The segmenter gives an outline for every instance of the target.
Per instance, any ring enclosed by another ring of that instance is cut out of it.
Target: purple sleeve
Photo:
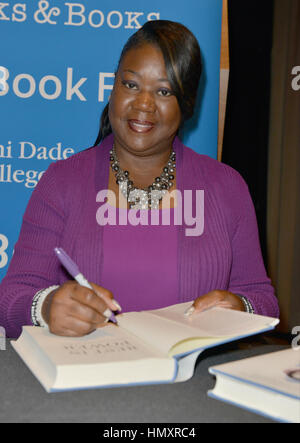
[[[279,317],[279,311],[278,304],[271,281],[267,276],[261,252],[255,209],[246,184],[239,174],[235,172],[234,176],[235,187],[234,198],[235,226],[232,238],[232,251],[233,257],[229,291],[247,297],[251,303],[256,314],[264,315],[274,317]]]
[[[55,178],[55,164],[51,164],[48,170],[44,173],[32,195],[24,215],[19,238],[7,273],[0,285],[0,325],[5,327],[7,337],[16,337],[20,335],[22,325],[32,325],[30,312],[32,300],[37,291],[57,283],[58,268],[57,261],[52,249],[59,244],[60,237],[64,224],[64,215],[57,191],[57,182]]]

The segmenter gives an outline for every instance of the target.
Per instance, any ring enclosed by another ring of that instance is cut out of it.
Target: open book
[[[213,390],[207,392],[209,396],[235,405],[272,418],[277,421],[285,422],[300,423],[300,347],[295,349],[291,348],[284,350],[266,354],[216,366],[209,368],[209,372],[216,376],[216,384]]]
[[[192,303],[188,302],[157,310],[125,313],[117,316],[118,326],[109,324],[84,337],[72,338],[53,335],[45,328],[25,326],[19,339],[11,342],[14,348],[44,387],[49,392],[62,390],[118,386],[139,384],[168,383],[187,380],[193,375],[195,362],[200,352],[207,348],[272,329],[279,323],[278,319],[250,314],[243,312],[219,308],[213,308],[186,318],[183,313]]]

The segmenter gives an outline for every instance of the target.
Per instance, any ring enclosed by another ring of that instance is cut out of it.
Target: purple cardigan
[[[60,265],[53,252],[53,247],[60,245],[72,257],[88,280],[101,285],[101,274],[103,266],[103,227],[96,222],[96,212],[101,204],[95,200],[99,190],[107,189],[109,170],[109,151],[114,140],[112,135],[104,140],[100,146],[90,148],[80,152],[67,159],[51,164],[40,180],[32,195],[24,215],[19,239],[15,246],[15,251],[7,273],[0,286],[0,325],[6,328],[7,337],[16,337],[20,334],[22,325],[32,325],[30,311],[33,296],[37,291],[55,284],[60,284],[71,278]],[[177,227],[177,285],[179,302],[190,301],[214,289],[221,289],[245,296],[250,300],[257,314],[278,317],[279,313],[277,299],[264,267],[259,242],[255,211],[245,182],[237,172],[228,166],[206,156],[198,154],[183,145],[177,137],[174,142],[174,149],[176,153],[176,178],[178,190],[204,190],[204,211],[205,222],[203,235],[195,237],[185,235],[185,229],[189,227],[182,224]]]

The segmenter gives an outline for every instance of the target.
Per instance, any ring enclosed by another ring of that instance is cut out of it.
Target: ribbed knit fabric
[[[103,264],[101,280],[103,286],[111,291],[122,307],[122,312],[156,309],[179,303],[177,281],[177,227],[174,223],[174,208],[170,212],[170,225],[162,225],[163,213],[169,209],[156,210],[159,219],[157,226],[151,223],[134,225],[129,223],[124,226],[106,224],[104,228],[103,243]],[[142,221],[148,218],[149,210],[141,210],[136,213],[138,218],[142,217]],[[128,216],[130,210],[119,208],[116,210],[117,220],[120,212]]]
[[[0,286],[0,325],[5,327],[8,338],[20,335],[22,325],[32,325],[30,313],[31,304],[34,294],[39,290],[55,284],[60,284],[71,278],[59,263],[53,251],[53,247],[60,246],[72,257],[88,280],[101,285],[103,262],[103,227],[96,222],[97,209],[102,205],[96,200],[99,190],[107,189],[109,173],[109,154],[113,141],[113,136],[109,136],[99,146],[87,149],[67,159],[52,163],[40,180],[32,195],[24,215],[20,235],[7,273]],[[255,213],[246,183],[235,170],[207,156],[201,155],[186,147],[176,137],[173,147],[176,153],[176,187],[183,194],[183,190],[204,190],[204,232],[200,237],[186,236],[186,224],[178,226],[177,275],[173,276],[177,281],[179,302],[190,301],[214,289],[222,289],[246,296],[252,304],[257,314],[279,317],[278,304],[270,281],[266,274],[261,254]],[[193,198],[193,215],[196,210],[195,198]],[[130,263],[127,272],[131,272]]]

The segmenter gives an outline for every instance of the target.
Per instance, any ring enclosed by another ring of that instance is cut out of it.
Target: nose
[[[138,110],[140,110],[144,112],[154,112],[156,109],[156,104],[155,99],[153,95],[154,94],[149,91],[140,91],[137,95],[134,102],[134,108]]]

